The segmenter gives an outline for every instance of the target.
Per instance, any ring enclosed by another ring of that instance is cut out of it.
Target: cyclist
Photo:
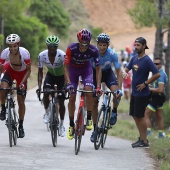
[[[19,128],[18,126],[19,133],[19,137],[22,138],[25,136],[23,125],[24,118],[25,114],[25,101],[27,89],[27,80],[31,72],[31,64],[30,55],[28,51],[23,47],[20,47],[20,37],[16,34],[9,34],[6,39],[6,43],[8,44],[8,48],[4,49],[1,54],[0,59],[0,73],[2,73],[2,69],[5,64],[5,66],[6,70],[2,79],[1,86],[1,88],[6,88],[12,85],[13,80],[15,79],[17,83],[15,86],[20,88],[17,91],[17,98],[18,104],[19,110],[18,108],[19,116]],[[1,121],[6,119],[6,109],[5,107],[6,93],[5,91],[1,91],[1,106],[2,108],[0,117]]]
[[[102,33],[97,36],[97,46],[99,50],[99,58],[102,71],[102,77],[101,81],[102,83],[104,82],[109,89],[113,92],[117,92],[114,94],[113,103],[113,108],[110,121],[110,124],[113,125],[116,123],[117,119],[117,109],[120,99],[122,95],[122,90],[121,92],[122,84],[122,73],[119,61],[118,62],[118,57],[115,51],[109,47],[110,39],[110,38],[106,33]],[[97,118],[98,112],[98,98],[94,96],[93,115],[94,133],[93,131],[90,139],[93,143],[94,142],[95,130],[95,126]],[[96,72],[97,71],[93,70],[93,77],[94,85],[96,88]],[[114,64],[115,69],[117,77],[115,75],[112,69],[112,64]],[[92,64],[94,67],[94,62],[92,58]]]
[[[53,35],[46,37],[46,44],[48,49],[41,52],[38,57],[39,64],[38,65],[38,87],[39,87],[37,91],[41,91],[41,87],[43,78],[43,64],[45,64],[48,70],[44,81],[43,88],[44,90],[49,89],[54,89],[54,85],[56,84],[57,86],[57,90],[62,90],[64,86],[64,76],[63,69],[65,53],[62,50],[58,49],[58,46],[60,41],[58,37]],[[60,126],[59,128],[61,137],[64,137],[65,135],[64,119],[65,115],[65,107],[64,103],[65,99],[65,96],[62,92],[61,95],[58,95],[59,108],[60,118]],[[43,119],[44,123],[48,123],[50,120],[48,108],[49,104],[49,94],[44,94],[43,101],[45,112]]]
[[[154,59],[154,63],[157,68],[158,68],[160,75],[160,77],[152,83],[151,87],[149,87],[151,92],[151,96],[152,96],[150,101],[146,108],[145,113],[145,117],[147,124],[147,136],[150,136],[151,134],[151,124],[150,117],[154,112],[155,114],[158,127],[158,138],[161,138],[166,137],[166,136],[163,129],[164,129],[163,114],[163,105],[165,101],[165,92],[168,80],[167,74],[163,71],[162,67],[162,63],[163,63],[162,59],[158,57],[157,57],[155,58]]]
[[[86,90],[92,90],[93,84],[93,74],[90,59],[93,58],[95,63],[97,79],[97,93],[101,91],[100,87],[101,81],[101,69],[99,63],[99,53],[97,48],[91,44],[90,43],[92,36],[92,35],[89,29],[84,28],[79,31],[78,31],[77,35],[78,43],[73,43],[69,45],[66,51],[66,55],[64,65],[64,69],[65,79],[67,83],[67,89],[73,88],[74,90],[71,95],[69,99],[68,108],[69,113],[70,125],[67,135],[68,139],[72,140],[73,139],[74,129],[74,113],[75,109],[76,91],[78,85],[79,77],[80,76],[81,76],[85,91]],[[89,94],[86,94],[87,116],[87,122],[86,126],[90,131],[93,127],[91,118],[93,98],[91,93],[87,93]]]

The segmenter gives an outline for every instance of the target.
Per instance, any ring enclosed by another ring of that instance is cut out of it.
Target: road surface
[[[106,143],[105,148],[97,150],[95,150],[93,144],[89,140],[91,133],[90,131],[86,131],[85,136],[83,136],[81,147],[81,150],[78,155],[74,155],[74,140],[68,140],[66,136],[62,138],[62,137],[59,138],[57,147],[53,147],[51,139],[50,132],[47,131],[46,126],[43,122],[42,119],[44,111],[43,107],[38,100],[34,88],[28,92],[26,103],[27,110],[24,125],[26,136],[22,139],[18,139],[17,146],[9,147],[8,137],[8,133],[7,129],[5,125],[5,121],[0,121],[0,170],[67,170],[71,169],[78,170],[87,170],[91,169],[98,170],[154,170],[156,169],[154,160],[151,158],[149,156],[146,149],[141,148],[137,148],[133,149],[131,146],[131,141],[126,140],[114,137],[108,137]],[[67,110],[65,123],[66,131],[68,130],[68,112]]]

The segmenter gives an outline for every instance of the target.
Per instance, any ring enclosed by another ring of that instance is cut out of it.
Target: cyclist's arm
[[[119,69],[116,69],[117,78],[118,82],[118,85],[119,89],[122,89],[122,85],[123,77],[122,79],[123,75],[122,77],[122,72],[121,68],[117,68]]]
[[[26,66],[26,72],[20,84],[24,84],[27,80],[30,75],[31,71],[31,62],[30,64]]]
[[[155,93],[163,93],[164,91],[164,83],[159,83],[158,86],[158,88],[152,88],[151,86],[150,91],[151,91]]]
[[[38,80],[38,86],[40,90],[41,88],[43,77],[43,68],[38,68],[38,78],[37,82]]]
[[[101,80],[102,74],[101,67],[100,66],[96,66],[96,77],[97,87],[100,87],[101,85]]]

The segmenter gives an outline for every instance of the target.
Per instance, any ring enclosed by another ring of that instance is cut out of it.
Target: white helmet
[[[16,34],[11,34],[7,36],[6,41],[7,44],[14,44],[20,42],[20,37]]]

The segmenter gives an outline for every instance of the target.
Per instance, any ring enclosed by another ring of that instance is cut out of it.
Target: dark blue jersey
[[[159,73],[159,71],[156,66],[155,66],[153,62],[148,55],[145,56],[141,58],[139,60],[137,55],[132,58],[127,66],[127,67],[130,71],[132,68],[132,75],[133,73],[132,82],[132,95],[135,96],[145,96],[149,95],[150,91],[148,86],[141,91],[138,91],[137,89],[137,85],[144,83],[146,81],[147,81],[149,74],[149,72],[152,72],[154,74]]]

